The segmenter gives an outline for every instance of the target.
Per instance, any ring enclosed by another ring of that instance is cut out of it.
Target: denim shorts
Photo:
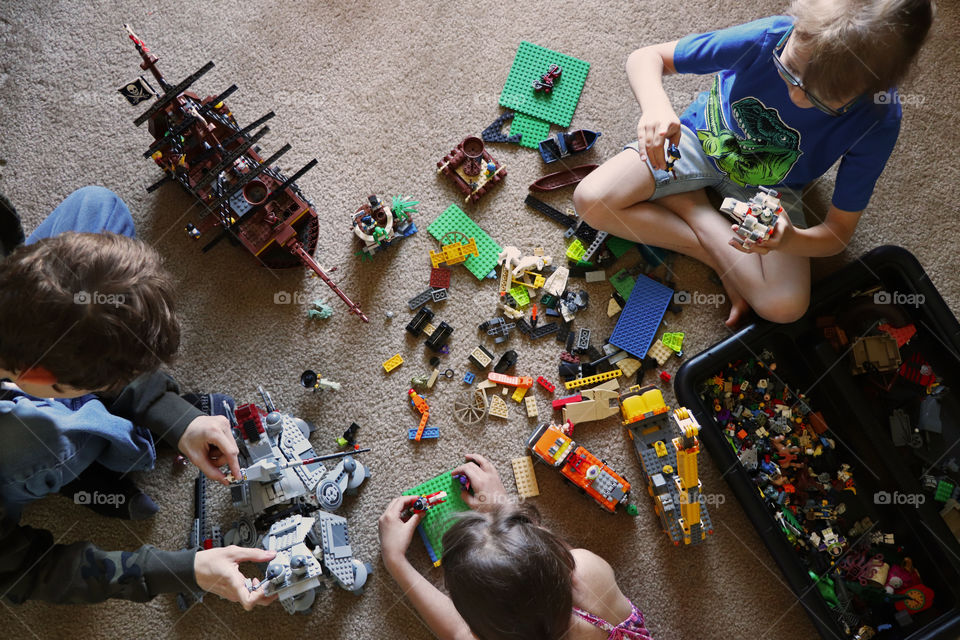
[[[704,152],[696,133],[685,125],[681,125],[682,131],[679,146],[681,157],[674,165],[676,179],[667,171],[655,170],[648,159],[645,160],[655,179],[655,192],[648,200],[654,201],[664,196],[688,192],[703,188],[710,188],[723,197],[732,197],[738,200],[747,201],[757,193],[757,187],[743,187],[733,181],[725,174],[717,169],[714,163]],[[807,228],[800,194],[795,190],[781,186],[776,188],[781,194],[781,205],[796,228]],[[633,142],[623,148],[641,152],[638,142]]]

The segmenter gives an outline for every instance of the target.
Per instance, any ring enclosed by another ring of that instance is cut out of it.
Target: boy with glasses
[[[802,316],[808,305],[810,284],[809,258],[839,254],[847,245],[896,141],[902,114],[896,89],[925,40],[934,16],[933,0],[794,0],[787,16],[775,16],[726,29],[638,49],[627,60],[627,75],[643,113],[637,126],[638,139],[583,180],[573,195],[578,214],[594,227],[633,240],[677,251],[705,262],[719,274],[733,305],[726,324],[736,326],[750,307],[764,319],[788,323]],[[772,187],[781,193],[784,210],[771,237],[758,243],[742,242],[705,196],[705,187],[745,202],[758,191],[758,186]],[[831,206],[822,224],[806,229],[800,192],[840,160]],[[712,89],[701,95],[678,117],[662,87],[662,75],[674,73],[715,74]],[[680,158],[668,165],[665,149],[678,146]]]

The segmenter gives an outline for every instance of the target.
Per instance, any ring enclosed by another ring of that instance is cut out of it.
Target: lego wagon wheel
[[[468,425],[477,424],[486,417],[488,409],[488,404],[485,395],[482,391],[477,390],[472,393],[464,394],[454,402],[454,413],[456,418],[460,423]]]
[[[469,242],[469,238],[462,231],[453,230],[446,233],[441,237],[440,242],[441,246],[446,246],[455,243],[460,243],[465,244]]]

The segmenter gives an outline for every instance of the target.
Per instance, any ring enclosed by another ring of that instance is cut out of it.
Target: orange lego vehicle
[[[630,483],[614,471],[604,462],[576,443],[557,426],[551,423],[543,423],[537,427],[527,442],[528,449],[538,458],[552,467],[559,467],[561,474],[591,497],[607,511],[614,513],[618,504],[627,504],[629,497]]]

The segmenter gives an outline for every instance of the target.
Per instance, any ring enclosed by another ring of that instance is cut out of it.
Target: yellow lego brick
[[[538,417],[538,410],[535,396],[524,398],[524,402],[528,417],[533,418]]]
[[[436,328],[435,326],[430,323],[427,323],[423,328],[423,332],[427,337],[432,336]]]
[[[400,366],[404,361],[399,353],[385,361],[382,365],[385,371],[388,373]]]
[[[530,300],[529,295],[524,287],[520,285],[517,285],[510,289],[509,293],[520,307],[524,307],[530,304]]]
[[[658,441],[654,443],[654,448],[656,453],[658,457],[662,457],[667,455],[667,451],[664,441]]]
[[[510,286],[511,277],[510,276],[510,269],[505,263],[501,268],[499,283],[499,293],[501,296],[506,294]]]
[[[512,396],[513,400],[519,403],[523,400],[525,393],[526,395],[527,388],[521,386],[517,386]]]
[[[621,311],[622,309],[621,307],[613,297],[608,301],[607,312],[608,317],[612,317]]]
[[[539,489],[533,465],[532,459],[529,455],[511,460],[512,466],[519,496],[523,498],[535,497],[540,495]]]
[[[565,387],[569,390],[586,386],[590,386],[608,380],[622,376],[624,374],[619,368],[611,371],[587,377],[575,379],[565,383]]]
[[[661,368],[674,352],[661,341],[659,340],[655,340],[648,350],[647,355],[656,359],[658,364]]]
[[[574,262],[579,262],[582,257],[586,252],[586,249],[578,238],[576,239],[568,246],[566,254],[567,258]]]

